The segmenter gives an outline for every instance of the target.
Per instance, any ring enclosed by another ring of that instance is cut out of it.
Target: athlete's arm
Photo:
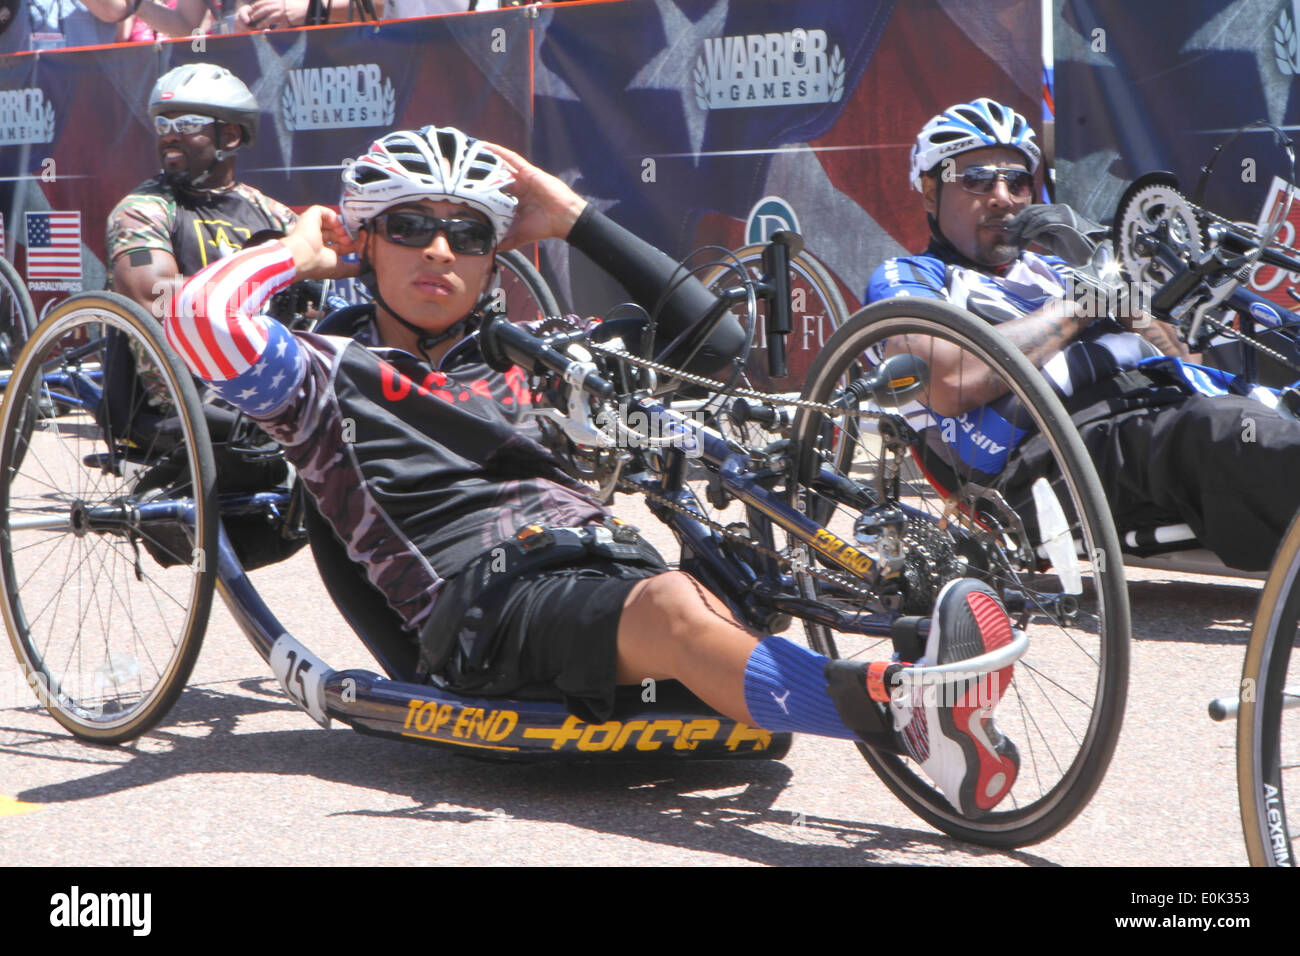
[[[264,302],[298,278],[340,278],[356,274],[357,264],[341,262],[344,255],[357,250],[333,211],[314,206],[301,216],[288,237],[248,249],[213,263],[187,281],[166,320],[167,339],[193,373],[208,382],[219,395],[254,418],[272,418],[292,396],[305,371],[306,359],[298,342],[283,325],[258,313]]]
[[[926,404],[936,413],[946,417],[958,415],[991,402],[1008,391],[1004,379],[979,358],[949,342],[927,336],[893,336],[885,343],[884,356],[910,352],[926,362],[930,372],[930,394]],[[1038,369],[1062,350],[1091,320],[1072,299],[1053,299],[1032,313],[997,324],[997,331],[1009,339]],[[900,295],[912,297],[946,299],[942,289],[943,267],[935,261],[939,271],[933,275],[924,262],[892,260],[874,273],[868,289],[868,298],[873,301]]]
[[[1172,324],[1145,315],[1147,320],[1145,324],[1137,322],[1125,323],[1128,328],[1152,344],[1164,355],[1176,357],[1185,361],[1199,363],[1202,357],[1201,353],[1193,353],[1179,338]]]
[[[956,416],[994,400],[1007,392],[1008,388],[1004,378],[982,360],[952,343],[931,336],[891,336],[884,350],[885,357],[900,353],[912,353],[927,363],[930,373],[930,394],[926,404],[936,413],[944,417]],[[1080,309],[1073,300],[1055,299],[1031,314],[998,324],[997,331],[1005,336],[1038,368],[1063,349],[1092,319],[1079,315]]]
[[[111,288],[138,303],[161,320],[166,315],[167,301],[175,295],[179,282],[179,266],[171,253],[156,249],[136,249],[117,258],[112,265]]]
[[[674,260],[596,210],[560,179],[542,170],[511,150],[492,144],[491,148],[507,162],[516,181],[509,189],[519,201],[512,226],[498,246],[503,251],[547,238],[564,238],[622,284],[647,311],[658,309],[659,339],[664,345],[706,315],[717,299],[695,278],[687,278]],[[744,332],[734,315],[727,314],[701,349],[693,366],[712,371],[729,361],[743,346]],[[676,282],[677,286],[661,306],[659,300],[664,291]]]

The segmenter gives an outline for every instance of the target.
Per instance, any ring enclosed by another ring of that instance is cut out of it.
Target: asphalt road
[[[477,761],[428,747],[363,736],[343,726],[323,731],[289,701],[218,601],[189,688],[164,724],[132,745],[104,749],[79,743],[35,705],[10,654],[0,654],[0,862],[11,865],[344,865],[371,864],[861,865],[880,864],[1129,866],[1244,865],[1235,789],[1233,725],[1212,723],[1204,714],[1207,700],[1235,688],[1259,586],[1252,581],[1131,570],[1129,577],[1135,627],[1129,704],[1117,753],[1099,793],[1081,817],[1054,839],[1019,851],[997,852],[959,843],[929,828],[893,798],[847,742],[799,736],[786,759],[767,762],[623,765],[505,765]],[[306,551],[289,561],[253,574],[256,585],[290,631],[333,667],[376,667],[329,603]]]

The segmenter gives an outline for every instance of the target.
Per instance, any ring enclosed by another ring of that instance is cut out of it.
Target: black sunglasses
[[[492,228],[489,224],[473,219],[444,219],[413,211],[396,211],[383,214],[374,218],[373,222],[383,229],[382,235],[389,241],[398,245],[423,248],[430,244],[438,232],[445,232],[452,251],[458,254],[479,256],[488,254],[492,250],[494,237]]]
[[[998,179],[1004,180],[1011,195],[1017,197],[1028,196],[1032,190],[1033,174],[1027,170],[1011,168],[1002,168],[990,166],[976,166],[965,169],[961,174],[961,185],[967,191],[976,194],[988,194],[993,190]]]

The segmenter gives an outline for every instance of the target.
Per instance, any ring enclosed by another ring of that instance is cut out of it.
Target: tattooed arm
[[[1145,323],[1138,321],[1126,324],[1130,330],[1138,334],[1156,347],[1164,355],[1176,357],[1185,361],[1197,363],[1201,361],[1201,353],[1192,353],[1185,343],[1181,341],[1172,325],[1144,314]]]
[[[892,336],[886,344],[885,355],[912,353],[927,363],[931,376],[929,397],[923,401],[937,414],[948,418],[988,403],[1008,392],[1005,380],[982,360],[952,343],[927,336]],[[1008,338],[1036,367],[1041,367],[1068,344],[1093,319],[1082,315],[1079,306],[1072,300],[1057,299],[1028,315],[996,325],[997,331]]]

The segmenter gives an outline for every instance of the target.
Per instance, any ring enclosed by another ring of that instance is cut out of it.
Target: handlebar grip
[[[553,372],[567,379],[570,367],[581,363],[555,349],[525,329],[512,323],[505,316],[495,315],[490,318],[479,333],[480,347],[485,359],[493,369],[502,372],[516,365],[536,373]],[[603,399],[613,397],[614,386],[594,371],[586,374],[582,382],[583,389]]]
[[[782,378],[788,374],[785,338],[792,332],[790,262],[803,249],[803,239],[796,233],[783,231],[774,234],[762,253],[764,276],[770,286],[766,324],[769,375],[775,378]]]

